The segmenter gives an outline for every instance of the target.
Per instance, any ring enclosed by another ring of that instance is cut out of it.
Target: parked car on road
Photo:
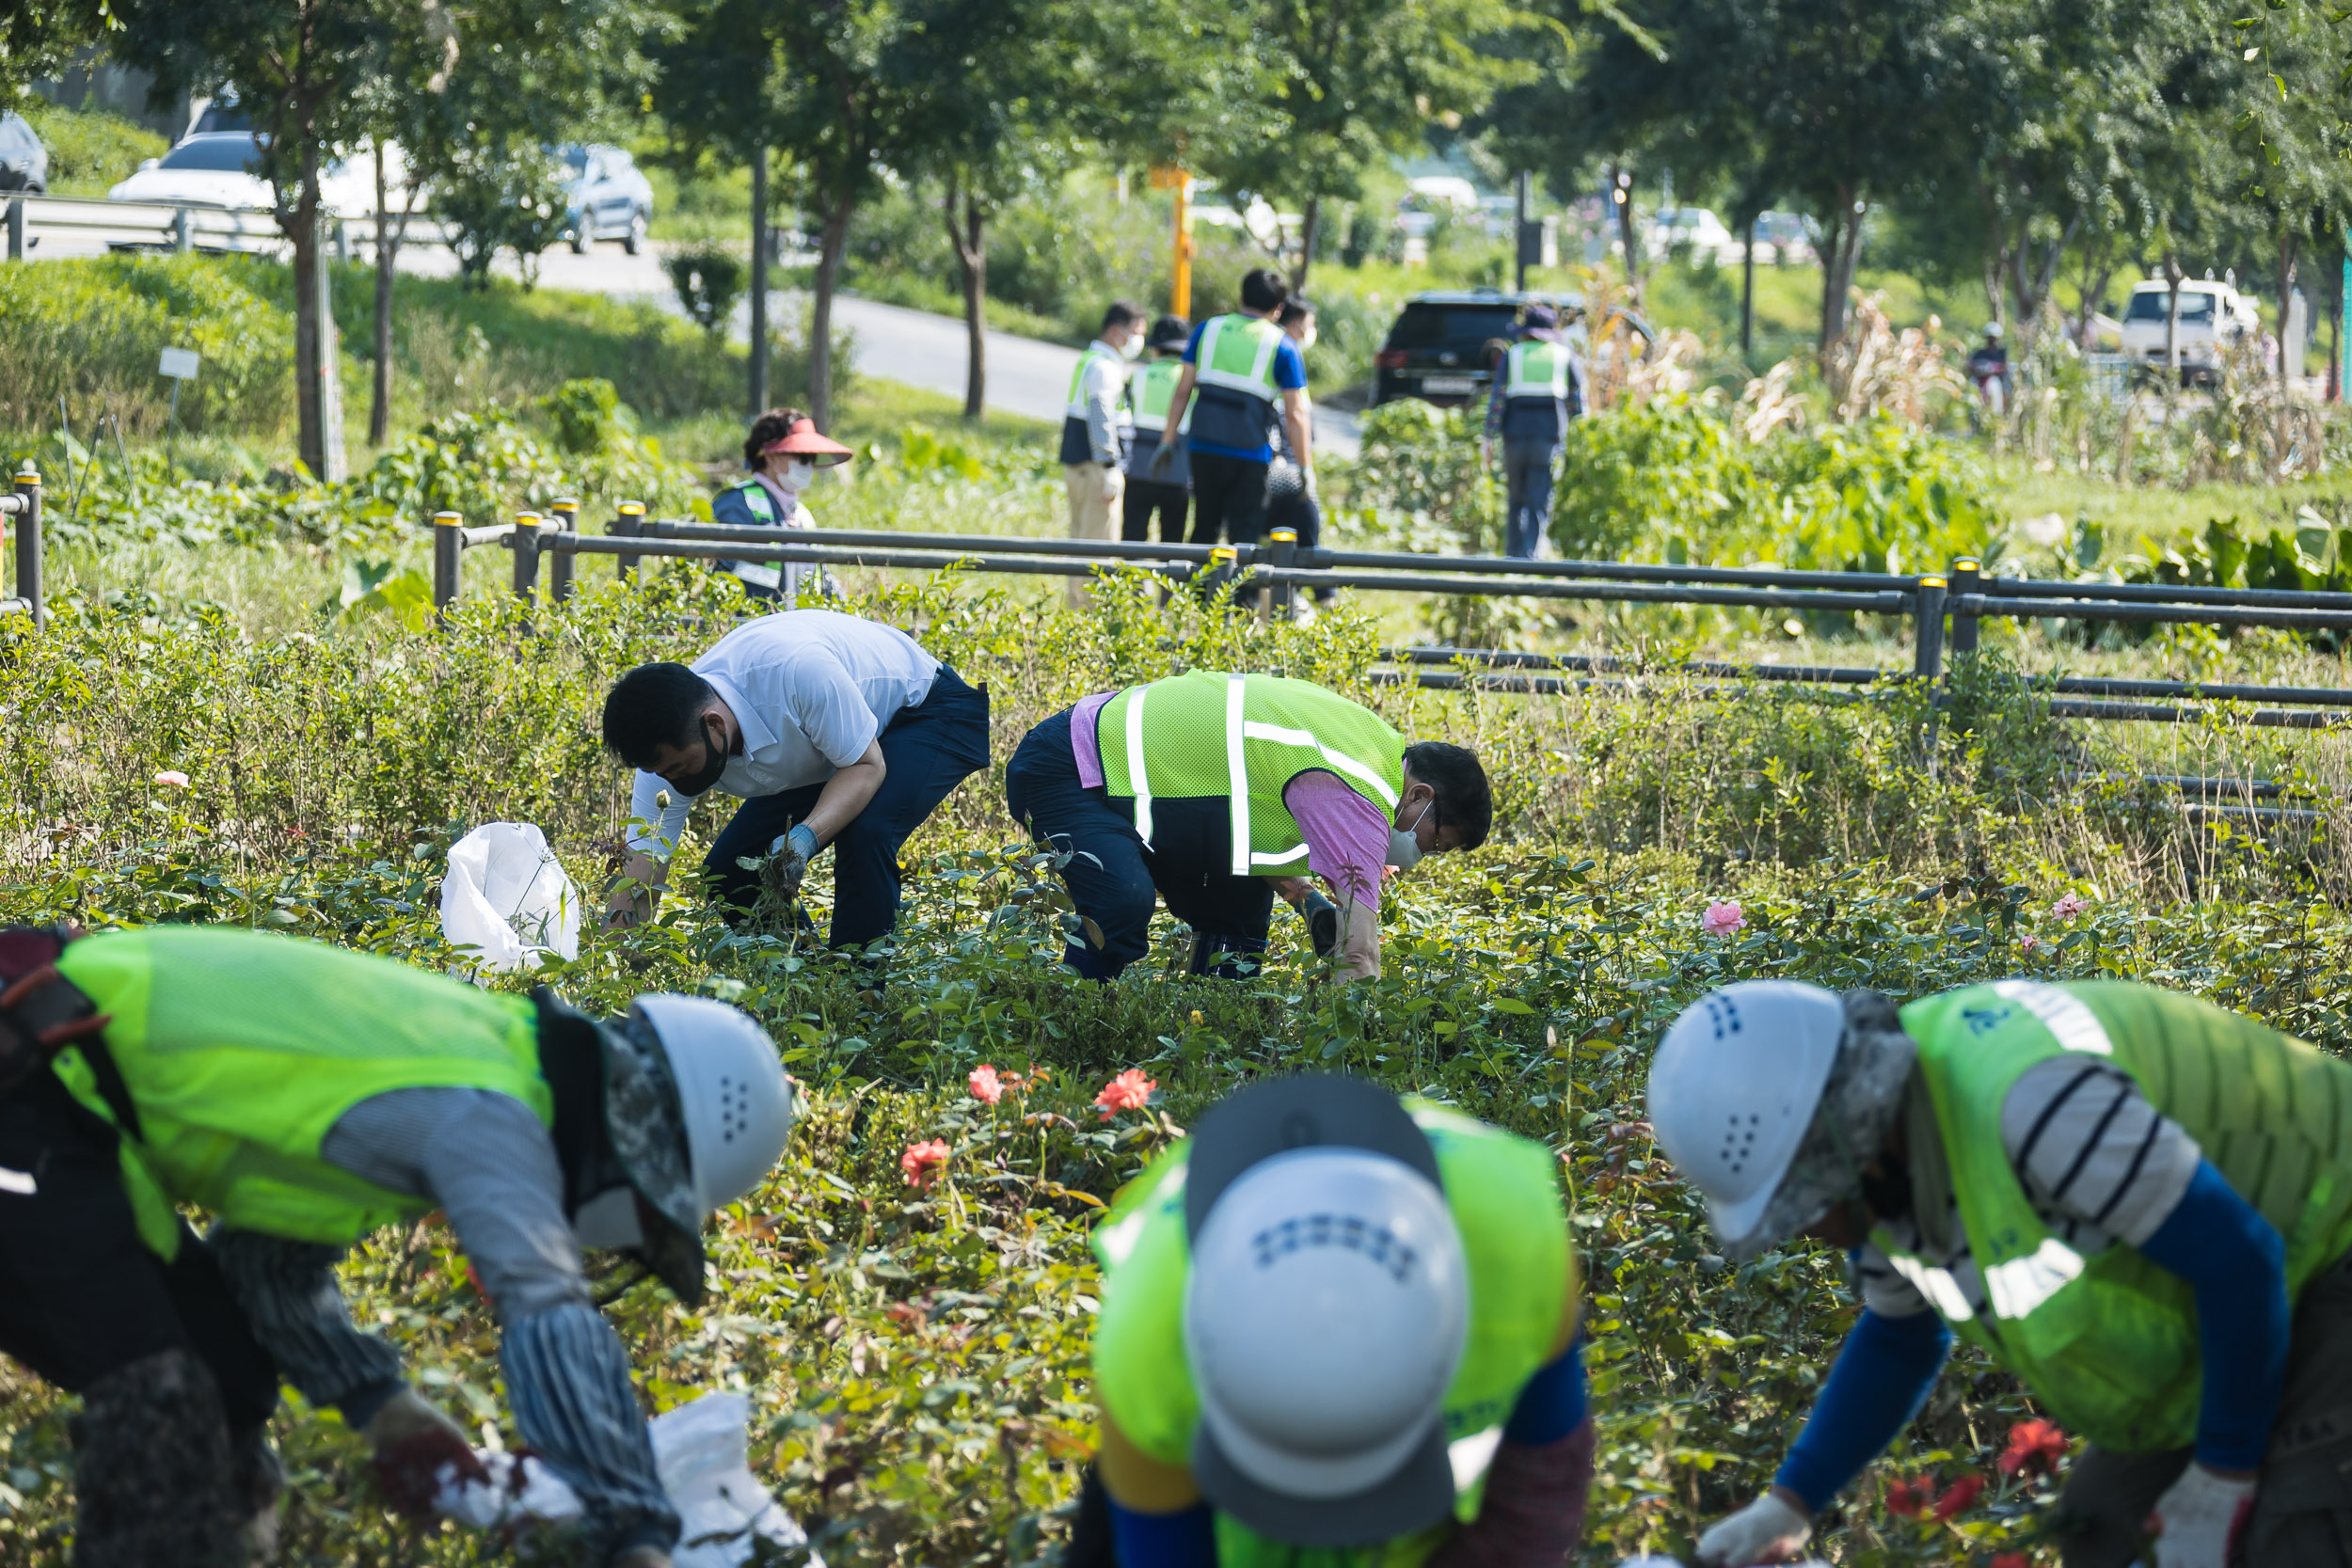
[[[1454,406],[1486,397],[1491,378],[1491,360],[1496,343],[1508,341],[1525,306],[1539,303],[1553,307],[1573,341],[1581,342],[1586,316],[1581,296],[1572,293],[1516,293],[1488,289],[1470,291],[1435,291],[1415,294],[1405,306],[1375,358],[1375,405],[1413,397],[1439,406]],[[1654,336],[1647,324],[1629,312],[1623,312],[1626,325],[1645,342]]]
[[[0,115],[0,190],[45,195],[49,160],[47,150],[30,125],[20,115],[10,112]]]
[[[627,150],[602,145],[574,145],[561,149],[558,154],[569,173],[564,189],[570,205],[570,220],[563,237],[576,253],[584,253],[593,242],[617,239],[629,256],[639,254],[649,228],[654,204],[651,184]]]
[[[259,169],[265,134],[243,131],[192,133],[161,158],[143,161],[137,172],[109,190],[107,200],[266,212],[276,208],[275,192]],[[340,215],[373,213],[375,203],[373,159],[368,153],[328,164],[321,172],[321,198],[326,211]],[[389,198],[396,205],[404,198],[407,172],[398,146],[386,144]]]
[[[2217,380],[2223,344],[2258,338],[2262,330],[2257,303],[2226,282],[2184,279],[2179,286],[2177,343],[2183,384],[2209,385]],[[2159,278],[2141,282],[2135,289],[2122,321],[2121,346],[2128,364],[2137,372],[2161,373],[2167,367],[2167,322],[2171,309],[2170,284]]]
[[[1677,245],[1688,245],[1693,256],[1737,260],[1740,243],[1713,212],[1699,207],[1661,208],[1655,214],[1646,236],[1652,254],[1663,254]]]

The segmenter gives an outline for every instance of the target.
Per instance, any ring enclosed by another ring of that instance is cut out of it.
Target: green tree
[[[56,76],[77,52],[103,39],[118,24],[110,0],[12,0],[0,9],[0,112],[11,108],[32,82]]]

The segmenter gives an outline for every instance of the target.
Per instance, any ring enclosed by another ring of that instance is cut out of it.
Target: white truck
[[[2229,284],[2217,281],[2184,279],[2179,286],[2175,348],[2184,383],[2208,385],[2217,380],[2224,342],[2259,340],[2262,329],[2257,302]],[[2171,285],[2158,277],[2137,285],[2121,323],[2121,348],[2133,371],[2162,373],[2168,366],[2168,318],[2172,309]]]

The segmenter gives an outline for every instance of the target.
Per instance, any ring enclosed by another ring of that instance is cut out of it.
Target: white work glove
[[[1706,1568],[1749,1568],[1753,1565],[1791,1560],[1810,1536],[1810,1524],[1802,1513],[1770,1491],[1744,1509],[1717,1522],[1700,1536],[1696,1550],[1697,1561]]]
[[[2232,1545],[2253,1502],[2254,1481],[2224,1478],[2193,1462],[2157,1501],[2151,1520],[2158,1532],[2154,1560],[2157,1568],[2223,1568]]]

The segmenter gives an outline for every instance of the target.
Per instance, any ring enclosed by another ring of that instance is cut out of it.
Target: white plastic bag
[[[529,968],[549,950],[568,960],[577,957],[582,911],[580,894],[548,847],[540,829],[531,824],[499,822],[480,825],[450,848],[448,873],[441,889],[441,921],[444,937],[453,946],[474,950],[473,966],[488,974]]]
[[[785,1547],[804,1544],[806,1536],[748,1468],[747,1439],[750,1402],[740,1393],[711,1393],[649,1420],[648,1430],[660,1480],[682,1518],[681,1537],[672,1556],[673,1568],[739,1568],[751,1560],[755,1535]],[[582,1512],[575,1491],[534,1455],[523,1457],[518,1485],[514,1456],[488,1449],[475,1450],[491,1480],[455,1484],[452,1466],[435,1501],[441,1513],[480,1529],[518,1528],[533,1523],[561,1524]],[[809,1568],[825,1568],[820,1558],[811,1555]]]

